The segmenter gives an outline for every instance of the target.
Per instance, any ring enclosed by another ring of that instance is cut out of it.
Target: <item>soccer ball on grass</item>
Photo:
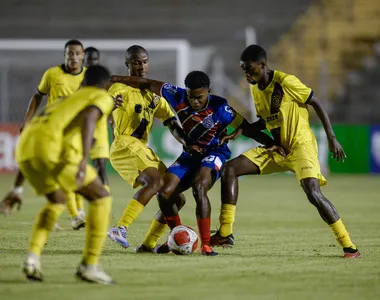
[[[184,225],[180,225],[173,228],[168,237],[168,245],[170,250],[174,253],[178,255],[187,255],[193,253],[196,249],[198,245],[198,238],[197,234],[193,229],[189,227]]]

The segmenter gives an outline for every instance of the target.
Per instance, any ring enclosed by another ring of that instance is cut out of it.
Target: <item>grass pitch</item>
[[[59,222],[66,230],[52,233],[42,259],[45,283],[28,283],[20,272],[20,265],[25,253],[34,217],[43,204],[43,198],[36,198],[28,186],[25,191],[23,209],[8,218],[0,217],[0,300],[19,300],[110,299],[114,300],[137,299],[171,300],[178,299],[240,299],[303,299],[380,299],[380,234],[380,217],[379,178],[368,176],[335,176],[329,178],[328,186],[323,189],[324,194],[335,204],[352,237],[362,252],[362,258],[355,260],[345,260],[329,229],[321,220],[317,212],[308,202],[293,176],[279,176],[247,177],[240,180],[240,195],[234,232],[237,244],[233,249],[218,249],[220,255],[216,257],[203,257],[197,253],[189,256],[135,254],[133,250],[143,238],[158,207],[154,198],[130,229],[129,233],[130,249],[123,249],[107,239],[102,260],[103,267],[118,283],[113,286],[99,286],[76,281],[72,273],[80,260],[85,231],[75,232],[71,230],[68,216],[65,212]],[[114,198],[112,213],[115,222],[134,192],[117,176],[112,176],[110,180]],[[181,214],[183,222],[196,229],[194,201],[190,193],[186,193],[187,203]],[[218,183],[209,194],[213,207],[213,227],[217,228],[220,203],[220,187]],[[3,195],[10,187],[13,176],[1,175],[0,180],[0,190]]]

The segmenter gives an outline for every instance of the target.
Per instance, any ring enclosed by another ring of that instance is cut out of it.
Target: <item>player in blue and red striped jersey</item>
[[[207,193],[220,176],[220,170],[224,162],[230,158],[231,153],[226,142],[233,140],[239,136],[248,125],[247,121],[230,107],[224,98],[210,94],[210,79],[203,71],[193,71],[188,74],[185,80],[185,89],[163,82],[135,77],[112,76],[112,81],[122,83],[137,88],[150,90],[166,99],[177,114],[186,135],[186,146],[183,152],[167,171],[164,177],[164,184],[157,196],[161,210],[170,229],[181,224],[177,208],[171,200],[172,196],[192,187],[194,197],[197,203],[196,212],[200,237],[202,243],[200,251],[203,255],[214,256],[218,254],[210,247],[210,218],[211,208]],[[261,139],[268,139],[264,144],[269,144],[273,141],[263,133]],[[228,125],[236,129],[231,135],[227,135]],[[262,132],[256,132],[248,135],[254,137]]]

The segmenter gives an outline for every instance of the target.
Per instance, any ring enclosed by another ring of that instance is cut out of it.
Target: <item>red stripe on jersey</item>
[[[187,106],[185,102],[183,102],[179,104],[175,107],[175,111],[177,112],[182,109],[186,107]]]

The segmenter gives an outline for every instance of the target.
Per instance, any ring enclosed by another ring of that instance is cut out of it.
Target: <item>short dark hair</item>
[[[210,81],[209,77],[205,72],[201,71],[192,71],[186,76],[185,81],[185,87],[186,87],[193,90],[193,89],[204,88],[210,88]]]
[[[99,56],[100,52],[100,51],[94,47],[87,47],[84,51],[86,55],[86,53],[90,53],[94,52],[98,54]]]
[[[149,56],[148,51],[144,48],[142,46],[136,45],[132,45],[126,50],[125,55],[126,60],[129,60],[131,56],[135,55],[139,53],[146,53],[149,58]]]
[[[84,77],[84,85],[88,86],[101,84],[106,81],[110,79],[110,73],[107,68],[104,67],[100,65],[95,65],[94,66],[90,66],[87,70]]]
[[[65,50],[68,46],[74,45],[78,45],[82,47],[83,49],[83,44],[78,40],[74,39],[70,39],[72,40],[67,41],[64,47]]]
[[[267,57],[266,52],[261,46],[257,45],[250,45],[243,51],[240,57],[240,60],[245,62],[246,61],[252,61],[254,62],[262,60],[266,60]]]

